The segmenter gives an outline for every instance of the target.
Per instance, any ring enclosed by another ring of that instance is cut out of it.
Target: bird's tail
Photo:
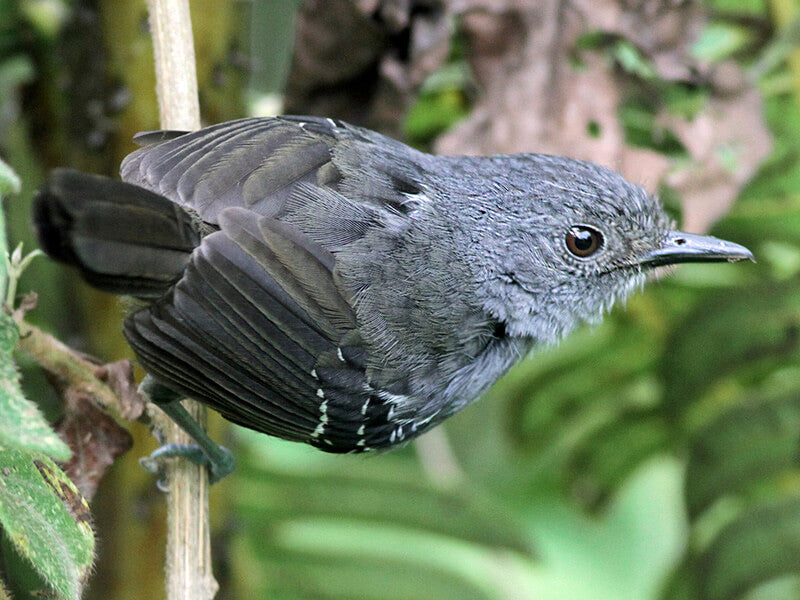
[[[165,197],[135,185],[71,170],[55,170],[34,198],[33,213],[34,224],[42,249],[54,259],[77,267],[88,282],[101,290],[146,299],[156,298],[164,294],[182,274],[194,249],[201,241],[198,224],[189,213]]]

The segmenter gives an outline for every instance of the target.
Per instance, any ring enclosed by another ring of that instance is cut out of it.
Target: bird
[[[240,119],[192,131],[155,131],[136,135],[140,147],[121,162],[121,181],[71,170],[55,170],[35,196],[32,218],[41,246],[52,259],[77,267],[84,279],[96,288],[139,300],[124,321],[124,334],[148,376],[153,397],[166,407],[179,397],[191,397],[244,427],[334,453],[358,453],[401,445],[435,426],[474,401],[517,362],[537,348],[557,342],[583,323],[597,323],[614,304],[639,288],[656,268],[686,262],[731,262],[754,258],[747,248],[721,239],[677,231],[656,197],[610,169],[590,162],[550,155],[435,156],[379,134],[329,117],[284,116]]]

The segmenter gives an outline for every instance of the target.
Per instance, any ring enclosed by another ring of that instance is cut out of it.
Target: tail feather
[[[37,194],[33,208],[34,224],[42,249],[54,259],[77,267],[89,283],[105,291],[148,299],[160,297],[180,278],[194,249],[200,242],[201,237],[198,224],[189,213],[166,198],[135,185],[70,170],[55,170]]]

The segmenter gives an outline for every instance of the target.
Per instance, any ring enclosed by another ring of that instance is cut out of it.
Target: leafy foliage
[[[19,334],[16,324],[6,310],[0,310],[0,446],[40,452],[64,461],[70,457],[69,448],[61,441],[41,415],[36,405],[23,396],[19,383],[19,378],[12,354],[17,342]],[[6,241],[4,220],[0,213],[0,302],[5,303],[9,288],[13,288],[8,267],[11,265]],[[4,195],[19,192],[20,180],[7,164],[0,160],[0,207]]]
[[[541,488],[525,507],[511,507],[493,489],[472,481],[445,487],[433,485],[408,451],[352,463],[249,433],[244,436],[250,450],[242,463],[235,509],[241,520],[242,531],[234,562],[243,565],[249,556],[260,556],[261,577],[247,578],[240,591],[242,597],[335,598],[506,598],[513,589],[520,597],[590,599],[601,597],[651,597],[679,556],[685,532],[680,496],[680,467],[674,460],[658,459],[636,473],[617,493],[602,515],[587,517],[565,505],[559,495]],[[628,568],[629,555],[644,546],[649,549],[634,572]],[[651,496],[654,490],[660,492],[655,502]]]
[[[0,446],[24,449],[41,452],[62,460],[68,459],[70,454],[68,447],[61,441],[41,415],[36,405],[25,398],[22,393],[19,382],[19,377],[12,354],[17,342],[19,334],[16,324],[6,310],[1,310],[0,315]],[[10,264],[4,229],[4,220],[0,218],[0,279],[0,302],[7,299],[9,288],[13,287],[8,270]],[[0,204],[4,195],[19,192],[20,182],[17,175],[0,159]]]
[[[75,486],[48,457],[27,452],[0,447],[0,521],[6,534],[20,553],[30,561],[60,598],[78,599],[93,562],[94,548],[94,536],[90,523],[88,507]]]
[[[67,460],[70,455],[69,449],[53,431],[51,427],[43,417],[35,404],[24,397],[20,388],[18,376],[12,355],[18,336],[17,327],[12,318],[5,312],[0,312],[0,446],[44,453],[60,460]]]
[[[19,335],[16,324],[6,310],[0,312],[0,525],[20,554],[29,560],[60,598],[72,599],[78,598],[93,561],[94,537],[89,521],[88,506],[75,486],[47,455],[63,460],[69,459],[70,450],[52,430],[35,405],[23,396],[12,354]],[[0,272],[0,290],[4,299],[9,279],[4,220],[0,217],[0,256],[4,256]],[[18,190],[20,182],[6,164],[0,161],[0,201],[3,193]]]

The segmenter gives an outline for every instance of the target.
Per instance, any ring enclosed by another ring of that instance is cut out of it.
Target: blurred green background
[[[734,207],[713,226],[712,233],[748,246],[758,258],[757,265],[684,265],[613,311],[600,326],[588,327],[519,365],[481,400],[417,443],[390,453],[363,458],[331,456],[214,421],[215,436],[236,451],[239,469],[212,491],[215,569],[221,588],[218,598],[338,599],[800,600],[800,80],[800,4],[794,1],[707,0],[693,50],[710,63],[736,62],[757,89],[774,146],[753,177],[737,190]],[[158,119],[145,5],[135,0],[0,0],[0,154],[23,179],[23,193],[5,203],[10,240],[33,248],[28,215],[30,196],[48,169],[60,164],[113,175],[137,131],[157,128]],[[203,121],[211,123],[280,107],[280,92],[290,74],[296,1],[192,1]],[[133,425],[135,445],[104,480],[92,506],[99,553],[87,598],[162,598],[163,499],[135,460],[155,447],[144,428]],[[702,81],[690,87],[660,80],[633,41],[588,31],[570,68],[580,69],[579,52],[600,57],[634,81],[617,114],[626,144],[685,162],[692,158],[658,118],[661,110],[689,120],[710,101]],[[91,291],[71,274],[40,258],[24,277],[20,291],[37,290],[41,302],[29,318],[72,346],[110,361],[130,355],[119,330],[123,309],[114,298]],[[395,117],[407,139],[424,148],[470,112],[477,93],[457,19],[449,25],[449,54]],[[25,389],[55,419],[59,401],[36,366],[22,362]],[[39,585],[27,567],[4,545],[1,566],[17,598]],[[664,201],[679,215],[682,194],[663,185]],[[596,124],[586,123],[586,139],[600,135]],[[343,4],[316,2],[321,11]]]

